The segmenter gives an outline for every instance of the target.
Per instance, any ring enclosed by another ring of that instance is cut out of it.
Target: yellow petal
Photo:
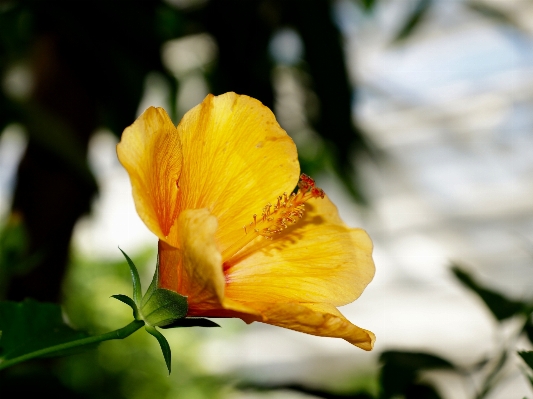
[[[338,306],[352,302],[359,297],[374,275],[375,270],[372,258],[372,243],[366,232],[360,229],[349,229],[340,219],[336,208],[327,197],[323,199],[313,199],[306,204],[304,217],[271,241],[260,237],[226,263],[226,297],[242,302],[284,302],[327,303]]]
[[[188,297],[189,316],[234,317],[240,317],[240,313],[258,314],[257,311],[231,299],[224,299],[224,290],[225,280],[222,269],[222,258],[215,241],[215,232],[217,228],[217,219],[206,209],[184,210],[178,218],[179,248],[172,247],[160,239],[158,247],[159,273],[159,287],[169,289]]]
[[[131,180],[133,195],[137,212],[149,229],[161,239],[166,240],[177,216],[177,195],[178,191],[177,184],[180,175],[182,164],[181,148],[177,131],[171,120],[163,109],[150,107],[130,126],[123,133],[121,141],[117,146],[117,152],[119,160],[127,171]]]
[[[219,226],[216,237],[221,252],[235,241],[243,232],[243,226],[251,222],[254,213],[260,214],[264,206],[285,191],[290,193],[298,183],[299,171],[296,148],[292,140],[279,125],[271,111],[257,100],[246,96],[240,96],[234,93],[228,93],[215,97],[210,95],[199,105],[188,112],[178,126],[183,152],[183,163],[188,166],[182,170],[180,182],[180,209],[206,208],[218,218]]]
[[[375,340],[375,335],[371,332],[361,328],[353,324],[348,320],[332,305],[320,303],[315,304],[301,303],[247,303],[247,306],[252,307],[261,312],[263,319],[258,321],[314,335],[328,337],[342,338],[354,345],[365,350],[372,350]]]

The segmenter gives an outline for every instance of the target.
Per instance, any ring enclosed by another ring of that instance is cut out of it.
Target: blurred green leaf
[[[397,34],[393,41],[398,42],[402,41],[409,37],[415,31],[426,16],[428,11],[429,11],[432,0],[419,0],[414,8],[412,12],[408,17]]]
[[[376,0],[359,0],[359,2],[362,6],[365,11],[369,11],[373,10],[377,2]]]
[[[519,351],[518,353],[523,359],[529,367],[531,369],[533,369],[533,351]],[[529,373],[525,373],[532,387],[533,387],[533,376]]]
[[[65,324],[62,317],[61,309],[58,305],[49,303],[42,303],[32,300],[26,300],[22,302],[0,301],[0,329],[2,333],[0,339],[0,362],[15,358],[45,348],[88,337],[86,333],[74,330]],[[80,352],[93,346],[93,345],[61,352],[57,352],[53,355],[63,355]]]
[[[428,399],[439,398],[439,396],[433,388],[427,385],[422,385],[417,383],[418,373],[423,370],[446,369],[455,369],[454,365],[445,359],[431,354],[416,352],[392,351],[386,351],[381,354],[380,361],[383,365],[380,378],[382,391],[380,398],[386,399],[394,397],[396,395],[402,395],[406,398]]]
[[[529,367],[533,370],[533,351],[519,351],[518,353]]]
[[[202,318],[182,318],[177,320],[170,324],[164,325],[158,327],[165,329],[175,328],[188,327],[221,327],[218,324],[208,319]]]
[[[527,305],[521,302],[511,300],[505,297],[501,294],[481,286],[466,272],[457,265],[452,265],[452,271],[459,280],[467,287],[476,293],[484,302],[498,320],[504,320],[526,310]]]
[[[380,362],[387,365],[413,371],[433,369],[453,369],[454,365],[445,359],[435,355],[422,352],[392,351],[384,351],[380,357]]]
[[[523,331],[526,335],[528,337],[529,341],[533,343],[533,322],[531,314],[524,325]]]
[[[238,389],[245,390],[252,390],[262,392],[281,390],[285,390],[299,392],[314,397],[326,399],[373,399],[373,396],[367,393],[362,392],[352,393],[337,393],[321,389],[313,388],[298,384],[281,384],[277,385],[256,383],[249,383],[240,384]]]

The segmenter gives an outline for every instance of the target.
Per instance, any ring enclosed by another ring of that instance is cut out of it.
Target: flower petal
[[[218,224],[216,218],[206,209],[188,210],[182,212],[178,219],[177,225],[179,233],[179,248],[172,247],[160,239],[158,247],[159,267],[159,287],[168,289],[188,297],[188,316],[237,317],[242,313],[259,314],[256,310],[238,302],[224,299],[224,289],[225,281],[222,269],[222,258],[215,241],[215,233]]]
[[[221,266],[221,256],[217,248],[213,237],[217,227],[216,218],[205,209],[187,210],[180,214],[177,223],[180,233],[179,248],[175,248],[160,240],[158,249],[159,263],[159,287],[172,290],[188,297],[189,309],[193,309],[197,306],[212,308],[220,307],[224,289],[224,278]]]
[[[247,303],[247,305],[261,312],[263,316],[262,322],[314,335],[328,337],[342,338],[354,345],[367,351],[372,349],[375,341],[375,335],[371,332],[361,328],[353,324],[342,315],[336,308],[331,305],[322,303],[316,303],[312,304],[306,303],[260,303]]]
[[[130,126],[124,130],[121,141],[117,146],[118,159],[127,171],[131,180],[133,195],[137,212],[149,229],[161,239],[166,240],[177,216],[177,195],[178,191],[177,184],[182,169],[182,155],[180,141],[175,127],[163,108],[150,107]]]
[[[188,112],[178,126],[183,152],[183,163],[188,166],[182,172],[180,182],[180,209],[206,208],[218,218],[219,226],[216,236],[221,252],[239,238],[243,231],[243,226],[251,222],[254,213],[260,214],[264,206],[285,191],[290,193],[298,183],[299,171],[296,148],[292,140],[278,124],[272,112],[257,100],[233,93],[228,93],[215,97],[210,95],[199,105]]]
[[[340,306],[351,302],[358,298],[373,277],[375,269],[371,255],[372,251],[372,243],[365,230],[348,228],[340,219],[335,205],[326,197],[306,204],[306,211],[303,218],[276,237],[272,241],[260,238],[246,247],[226,263],[226,297],[243,302],[282,302],[329,303],[335,306]]]

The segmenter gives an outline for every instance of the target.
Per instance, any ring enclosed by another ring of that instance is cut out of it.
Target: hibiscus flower
[[[117,148],[118,158],[129,174],[137,212],[149,229],[158,236],[159,287],[171,290],[187,297],[188,305],[187,317],[237,317],[248,323],[258,321],[318,336],[339,337],[365,350],[371,350],[375,339],[374,334],[351,323],[336,308],[356,300],[373,277],[372,243],[365,230],[348,228],[342,221],[335,206],[311,178],[300,174],[295,144],[277,122],[272,112],[257,100],[243,95],[228,93],[216,97],[209,94],[203,102],[188,112],[176,128],[164,109],[150,107],[124,132]]]

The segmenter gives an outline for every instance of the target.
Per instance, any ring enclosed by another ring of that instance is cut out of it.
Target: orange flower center
[[[276,205],[269,203],[263,208],[261,216],[254,214],[253,219],[248,225],[243,226],[244,233],[242,237],[224,251],[222,255],[224,261],[228,260],[245,246],[259,236],[262,236],[270,240],[303,217],[305,206],[305,202],[312,198],[323,198],[325,194],[323,190],[315,186],[314,180],[309,176],[302,174],[298,183],[298,191],[289,195],[286,193],[278,197]]]

